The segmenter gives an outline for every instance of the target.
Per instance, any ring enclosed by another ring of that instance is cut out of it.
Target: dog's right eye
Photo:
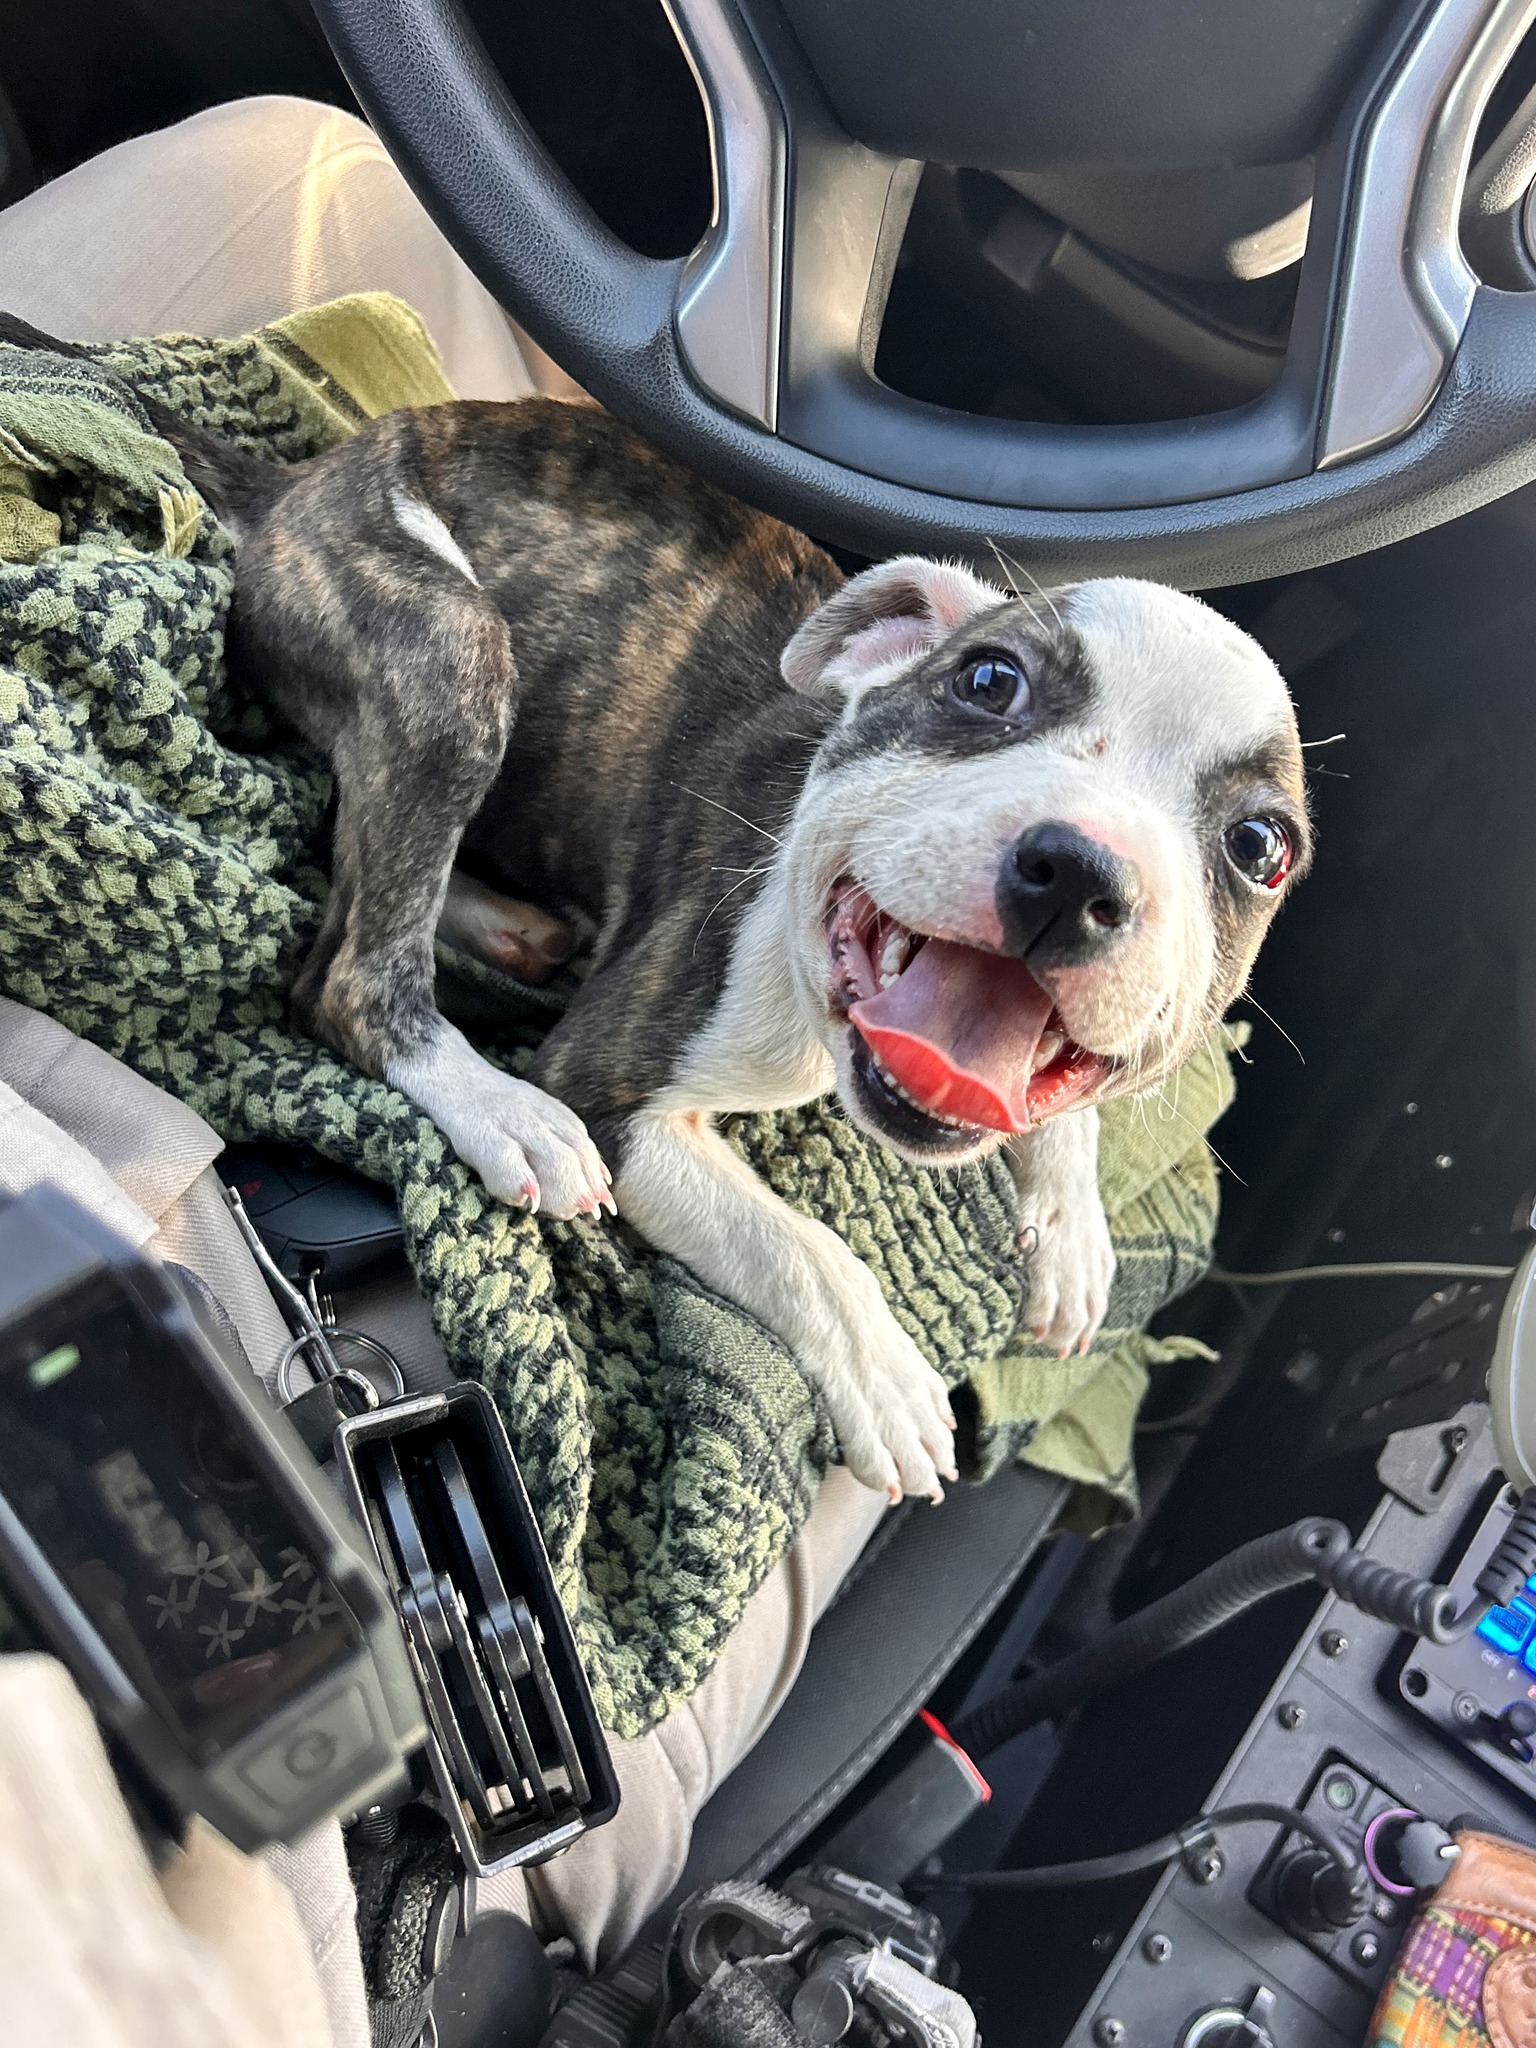
[[[972,657],[957,673],[951,684],[951,693],[961,704],[1001,717],[1021,717],[1029,707],[1030,686],[1021,666],[1013,657],[1000,653],[983,653]]]

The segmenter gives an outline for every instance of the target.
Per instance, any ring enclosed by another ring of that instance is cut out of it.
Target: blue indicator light
[[[1494,1607],[1479,1624],[1477,1633],[1503,1654],[1519,1657],[1536,1628],[1536,1608],[1522,1599],[1518,1599],[1508,1607]]]

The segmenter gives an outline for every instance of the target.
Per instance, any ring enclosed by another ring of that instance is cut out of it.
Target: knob
[[[794,1996],[790,2014],[794,2027],[817,2048],[835,2048],[852,2027],[858,2010],[851,1980],[853,1965],[867,1952],[861,1943],[850,1937],[841,1937],[826,1944],[815,1959]]]
[[[1347,1874],[1332,1856],[1320,1847],[1307,1846],[1286,1857],[1275,1874],[1275,1900],[1284,1924],[1294,1933],[1309,1935],[1333,1932],[1349,1928],[1362,1918],[1367,1908],[1369,1883],[1363,1868]]]
[[[790,2016],[796,2030],[818,2048],[831,2048],[843,2039],[853,2024],[857,2009],[853,1993],[842,1972],[814,1971],[795,1992]]]
[[[1261,1985],[1244,2006],[1236,2004],[1212,2006],[1191,2020],[1180,2038],[1179,2048],[1276,2048],[1270,2028],[1275,2001],[1273,1992]]]
[[[1389,1809],[1377,1815],[1366,1831],[1363,1854],[1368,1869],[1385,1891],[1400,1897],[1439,1886],[1460,1853],[1448,1831],[1412,1809]]]
[[[1536,1734],[1536,1705],[1526,1698],[1512,1700],[1503,1710],[1494,1724],[1495,1736],[1519,1761],[1530,1763],[1533,1754],[1531,1737]]]

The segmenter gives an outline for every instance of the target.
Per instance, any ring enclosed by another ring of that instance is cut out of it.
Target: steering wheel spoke
[[[780,11],[765,0],[664,0],[707,106],[717,191],[714,218],[699,248],[682,263],[646,259],[611,235],[560,173],[516,109],[517,80],[497,76],[456,0],[316,0],[316,9],[362,103],[425,203],[487,286],[594,396],[704,474],[812,531],[866,554],[921,547],[989,561],[992,542],[1023,555],[1037,571],[1150,573],[1197,588],[1313,565],[1417,530],[1536,477],[1536,296],[1480,286],[1460,248],[1458,212],[1478,121],[1503,68],[1536,16],[1536,0],[1429,0],[1396,14],[1330,127],[1316,166],[1312,219],[1283,370],[1262,396],[1227,411],[1142,425],[1059,425],[968,415],[908,398],[878,381],[873,363],[885,298],[922,165],[849,137]],[[1235,0],[1218,24],[1225,35],[1243,9]],[[1170,33],[1194,19],[1171,6]]]
[[[1500,73],[1536,15],[1536,0],[1445,0],[1428,11],[1420,31],[1379,97],[1360,145],[1339,279],[1331,354],[1317,447],[1319,465],[1335,465],[1394,441],[1417,424],[1434,401],[1466,328],[1479,283],[1460,247],[1459,215],[1477,123]]]
[[[743,418],[772,431],[777,428],[788,166],[787,128],[779,98],[755,44],[729,0],[664,0],[665,9],[692,69],[707,111],[714,178],[714,215],[703,241],[684,266],[676,306],[676,329],[683,357],[702,388]]]

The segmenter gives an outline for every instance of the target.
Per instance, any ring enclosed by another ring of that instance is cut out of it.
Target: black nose
[[[996,897],[1007,952],[1043,967],[1081,964],[1101,953],[1133,920],[1141,895],[1135,867],[1070,825],[1049,822],[1024,833],[1004,860]]]

